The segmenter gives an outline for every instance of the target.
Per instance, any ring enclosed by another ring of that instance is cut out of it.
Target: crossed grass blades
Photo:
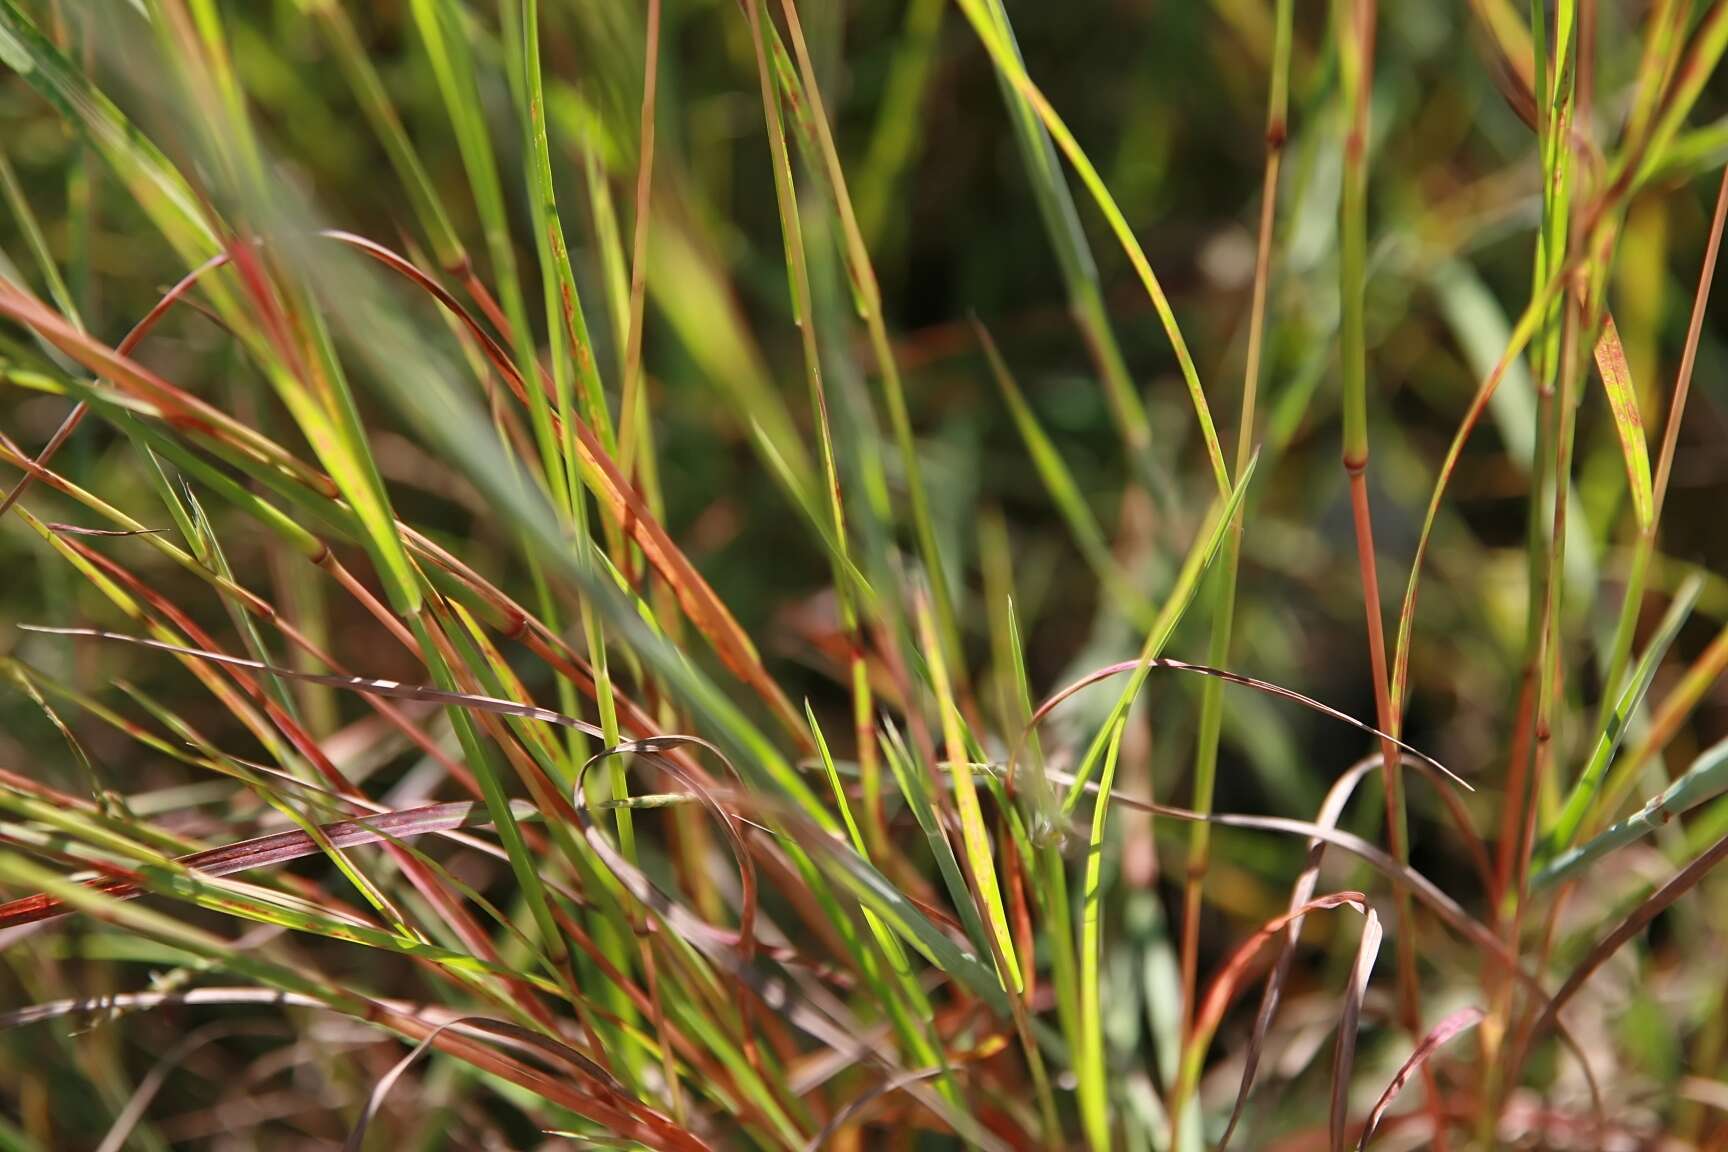
[[[546,4],[0,0],[0,279],[6,719],[0,775],[0,1147],[497,1147],[1105,1149],[1726,1146],[1719,861],[1728,851],[1728,758],[1707,713],[1728,655],[1728,586],[1688,555],[1702,523],[1680,432],[1695,376],[1722,358],[1706,320],[1728,180],[1708,221],[1696,187],[1728,158],[1728,126],[1708,119],[1728,3],[1504,3],[1404,14],[1364,1],[1227,0],[1122,19],[1155,47],[1100,104],[1106,54],[1050,52],[1073,28],[1002,0],[800,5],[791,0]],[[931,294],[928,203],[946,210],[944,261],[971,276],[930,328],[897,299]],[[1223,238],[1194,264],[1185,213]],[[1016,174],[979,198],[976,172]]]

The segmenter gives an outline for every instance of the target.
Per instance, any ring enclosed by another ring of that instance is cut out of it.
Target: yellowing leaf
[[[1635,512],[1640,529],[1648,528],[1653,516],[1652,481],[1644,432],[1628,363],[1613,318],[1608,316],[1595,350],[1595,358],[1605,389],[1623,451]]]

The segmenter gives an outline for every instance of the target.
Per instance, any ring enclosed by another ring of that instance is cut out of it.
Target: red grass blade
[[[410,838],[471,826],[486,821],[485,809],[471,801],[423,806],[332,823],[321,828],[330,842],[339,849]],[[219,877],[256,869],[274,867],[324,851],[306,832],[296,830],[258,837],[179,857],[175,862],[188,869]],[[69,912],[62,901],[42,893],[0,904],[0,930],[55,918]],[[86,886],[119,900],[138,896],[142,884],[121,875],[86,882]]]
[[[1455,1012],[1444,1019],[1427,1034],[1399,1070],[1369,1113],[1357,1149],[1362,1152],[1374,1135],[1386,1110],[1421,1065],[1440,1047],[1456,1036],[1476,1026],[1485,1017],[1482,1009],[1472,1006]]]

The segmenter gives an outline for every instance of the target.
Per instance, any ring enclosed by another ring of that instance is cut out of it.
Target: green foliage
[[[1728,153],[1715,76],[1728,43],[1728,3],[1391,5],[1239,0],[1074,11],[1007,0],[642,0],[0,1],[0,738],[0,1148],[411,1147],[1170,1149],[1342,1146],[1425,1133],[1432,1146],[1721,1146],[1728,1002],[1721,983],[1728,754],[1718,720],[1728,633],[1716,466],[1690,427],[1714,427],[1723,344],[1706,311],[1728,200],[1702,198]]]

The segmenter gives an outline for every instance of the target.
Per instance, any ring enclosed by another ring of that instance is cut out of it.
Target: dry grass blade
[[[1367,914],[1367,896],[1360,892],[1344,891],[1310,899],[1263,925],[1231,955],[1215,976],[1195,1017],[1184,1073],[1187,1082],[1185,1095],[1191,1094],[1207,1047],[1214,1036],[1226,1010],[1246,978],[1253,963],[1267,943],[1286,929],[1299,930],[1301,922],[1309,913],[1348,906]],[[1250,1058],[1257,1061],[1259,1044],[1250,1048]],[[1220,1144],[1227,1143],[1227,1131]]]
[[[730,612],[659,523],[594,431],[585,423],[576,420],[573,431],[588,474],[613,520],[623,526],[673,591],[685,613],[709,641],[730,671],[756,690],[794,739],[805,740],[802,723],[778,684],[763,669],[756,649]],[[304,466],[289,460],[274,445],[206,403],[175,388],[133,362],[127,353],[167,311],[209,272],[233,260],[239,249],[210,258],[167,293],[121,345],[111,352],[61,320],[29,296],[0,281],[0,310],[32,326],[79,362],[163,406],[170,420],[218,429],[262,458],[310,474]],[[366,255],[430,295],[462,323],[520,398],[526,398],[526,383],[506,352],[449,292],[413,264],[377,242],[338,229],[316,233]],[[78,423],[86,409],[75,408],[37,462],[45,463]],[[10,505],[23,491],[28,474],[0,506]],[[541,387],[548,392],[553,385],[542,374]]]
[[[604,439],[585,422],[577,419],[572,424],[578,452],[597,497],[603,501],[612,520],[624,528],[666,582],[689,619],[708,640],[731,672],[757,691],[789,733],[802,744],[807,740],[800,718],[776,681],[763,669],[757,650],[733,615],[666,532],[606,446]],[[324,234],[367,255],[428,293],[461,321],[521,400],[527,397],[524,376],[472,315],[423,272],[381,244],[348,233],[332,231]],[[543,392],[550,393],[554,385],[541,370],[539,382]]]
[[[1363,929],[1361,939],[1351,971],[1339,1022],[1333,1064],[1329,1118],[1330,1146],[1334,1152],[1344,1152],[1350,1076],[1354,1061],[1362,1005],[1382,938],[1382,931],[1377,914],[1370,908]]]
[[[1112,804],[1183,822],[1206,821],[1220,826],[1296,837],[1346,851],[1373,868],[1398,888],[1406,890],[1438,915],[1453,930],[1510,973],[1526,990],[1545,995],[1542,983],[1521,966],[1516,956],[1497,933],[1422,873],[1393,858],[1384,849],[1355,834],[1316,822],[1282,817],[1227,813],[1204,814],[1118,792],[1112,794]],[[1050,771],[1051,780],[1074,786],[1076,777],[1066,772]],[[1097,792],[1096,781],[1079,785],[1081,792]],[[1376,762],[1370,761],[1351,770],[1353,777]]]
[[[79,998],[67,998],[23,1006],[0,1014],[0,1032],[67,1017],[121,1014],[180,1005],[224,1006],[229,1005],[268,1005],[317,1009],[325,1007],[323,1002],[312,996],[288,991],[250,986],[208,986],[177,991],[155,990]],[[398,1004],[393,1008],[404,1014],[420,1014],[413,1006]]]
[[[1647,897],[1612,930],[1600,940],[1577,965],[1564,983],[1543,1005],[1542,1011],[1529,1031],[1527,1043],[1533,1042],[1557,1023],[1560,1012],[1588,981],[1618,950],[1644,930],[1654,919],[1694,887],[1728,856],[1728,837],[1724,837],[1683,868]]]
[[[884,1068],[891,1079],[903,1075],[892,1055],[868,1035],[843,1007],[766,970],[753,961],[753,924],[742,917],[738,932],[715,928],[618,852],[584,803],[585,776],[597,763],[617,752],[634,752],[650,757],[677,743],[694,744],[707,750],[737,775],[719,749],[696,737],[670,736],[632,743],[601,754],[584,765],[574,785],[576,819],[589,846],[624,887],[666,925],[791,1025],[853,1061]],[[851,868],[854,879],[871,876],[860,859],[821,828],[792,811],[781,809],[762,797],[713,789],[673,762],[659,759],[658,766],[686,786],[714,814],[728,835],[744,885],[749,887],[752,865],[738,825],[749,823],[738,813],[753,807],[770,811],[784,833],[803,849]],[[998,1152],[1007,1147],[964,1111],[955,1109],[915,1076],[898,1083],[970,1141]],[[992,1006],[1006,1013],[1008,1006],[994,975],[973,959],[967,966],[948,959],[944,965],[976,990],[988,990]],[[904,910],[877,902],[874,910],[925,951],[934,938],[911,931]],[[858,891],[868,905],[874,892]]]
[[[95,1152],[123,1152],[152,1101],[156,1098],[170,1075],[201,1048],[235,1036],[280,1036],[288,1031],[285,1025],[251,1024],[219,1021],[190,1031],[156,1061],[126,1103]]]
[[[424,1037],[375,1084],[344,1144],[344,1152],[363,1152],[366,1134],[372,1120],[382,1109],[388,1095],[401,1078],[423,1054],[427,1052],[442,1033],[456,1025],[460,1021],[450,1021],[435,1028]]]
[[[945,1069],[933,1068],[901,1073],[874,1086],[866,1092],[850,1100],[827,1121],[822,1128],[805,1146],[805,1152],[821,1152],[847,1124],[851,1123],[867,1108],[880,1099],[918,1083],[933,1079],[944,1074]]]
[[[168,311],[198,283],[206,273],[226,262],[226,254],[219,254],[187,274],[162,297],[115,348],[117,355],[128,356]],[[40,467],[45,467],[73,433],[88,413],[88,405],[81,401],[74,406],[34,461]],[[6,513],[27,490],[36,473],[33,469],[26,472],[0,502],[0,518]]]
[[[60,522],[48,521],[46,527],[61,535],[107,538],[122,538],[153,535],[165,535],[171,530],[165,529],[101,529]]]
[[[471,802],[456,802],[395,811],[323,825],[319,831],[329,844],[339,849],[403,840],[480,825],[488,820],[484,807]],[[173,862],[183,869],[217,877],[279,866],[326,850],[316,838],[302,830],[267,835],[178,857]],[[64,902],[44,893],[0,904],[0,929],[53,919],[71,911]],[[141,893],[141,882],[121,875],[86,882],[86,886],[115,899],[129,899]]]
[[[1384,1113],[1417,1070],[1437,1049],[1453,1038],[1474,1027],[1484,1019],[1485,1015],[1482,1009],[1472,1006],[1457,1011],[1446,1017],[1427,1034],[1401,1067],[1368,1114],[1357,1148],[1359,1152],[1367,1147],[1377,1130]]]
[[[266,672],[282,677],[384,697],[460,707],[507,716],[537,720],[578,729],[593,737],[601,734],[599,727],[556,711],[480,694],[450,691],[423,685],[410,685],[391,680],[351,676],[335,676],[270,665],[253,660],[148,638],[94,629],[25,625],[18,625],[22,630],[55,635],[78,636],[141,646],[230,667]]]
[[[1283,945],[1266,985],[1246,1050],[1241,1081],[1228,1121],[1216,1147],[1216,1152],[1224,1152],[1241,1118],[1254,1082],[1260,1060],[1283,987],[1295,958],[1295,949],[1304,919],[1298,915],[1288,921]],[[1381,764],[1377,754],[1351,767],[1332,785],[1316,818],[1316,825],[1330,829],[1335,828],[1347,802],[1362,779]],[[1311,840],[1308,846],[1308,860],[1292,889],[1289,904],[1290,909],[1301,909],[1312,899],[1325,849],[1323,841]]]
[[[1208,666],[1165,657],[1154,657],[1147,660],[1123,661],[1095,670],[1048,697],[1033,714],[1031,725],[1036,726],[1058,706],[1086,688],[1116,676],[1134,672],[1144,667],[1183,672],[1216,678],[1296,703],[1376,737],[1415,758],[1467,791],[1475,791],[1469,783],[1434,758],[1374,726],[1295,691],[1269,682]]]
[[[387,1005],[354,992],[325,987],[293,969],[231,950],[227,942],[152,911],[120,903],[102,894],[71,883],[49,871],[12,856],[0,855],[0,871],[7,879],[43,889],[104,920],[128,926],[204,958],[214,960],[235,971],[315,997],[319,1006],[375,1023],[417,1040],[435,1026],[415,1016],[403,1015]],[[603,1081],[597,1085],[579,1084],[565,1072],[559,1075],[547,1074],[452,1031],[438,1038],[436,1046],[485,1071],[490,1072],[618,1132],[684,1152],[706,1150],[709,1146],[645,1105],[607,1090]],[[596,1085],[603,1090],[598,1095],[588,1089]]]

